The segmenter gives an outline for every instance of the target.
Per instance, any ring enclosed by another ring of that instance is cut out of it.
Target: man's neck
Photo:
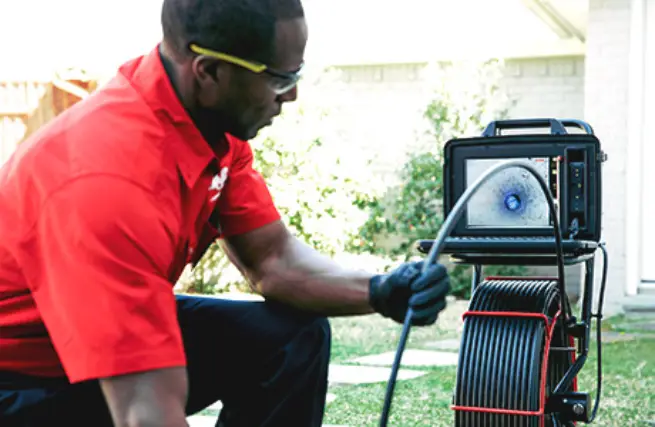
[[[224,132],[217,130],[214,123],[204,123],[203,116],[195,101],[194,90],[192,84],[186,84],[182,76],[182,72],[183,65],[177,62],[164,43],[159,46],[159,54],[166,73],[178,98],[196,126],[205,139],[212,147],[219,146],[224,142]]]
[[[180,77],[178,70],[180,67],[172,56],[168,51],[164,43],[161,43],[158,50],[159,56],[162,62],[165,71],[178,98],[186,110],[191,113],[193,107],[188,99],[190,98],[187,94],[188,90],[182,86],[182,80]]]

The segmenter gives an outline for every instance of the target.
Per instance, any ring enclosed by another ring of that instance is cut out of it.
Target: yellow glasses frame
[[[194,53],[218,59],[241,67],[257,74],[266,73],[277,78],[271,85],[274,91],[278,94],[282,94],[287,92],[296,86],[301,77],[302,65],[296,72],[286,72],[275,70],[264,64],[250,61],[228,54],[205,48],[191,42],[189,49]]]

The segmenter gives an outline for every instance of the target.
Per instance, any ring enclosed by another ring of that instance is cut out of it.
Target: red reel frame
[[[516,410],[501,406],[481,405],[475,406],[458,404],[456,399],[458,390],[455,391],[455,397],[452,408],[455,414],[465,412],[505,415],[509,416],[538,419],[538,423],[508,421],[503,424],[492,424],[496,427],[514,426],[565,427],[575,426],[577,422],[591,423],[595,419],[599,404],[602,377],[601,370],[600,324],[597,325],[598,363],[598,384],[595,403],[592,409],[590,393],[579,392],[577,376],[587,361],[589,350],[591,323],[594,316],[600,321],[602,314],[591,314],[591,304],[593,293],[593,258],[585,260],[585,285],[581,310],[581,321],[578,322],[574,316],[563,313],[560,305],[556,315],[550,317],[540,313],[509,311],[491,311],[469,310],[463,316],[465,327],[468,320],[475,317],[498,318],[530,318],[543,320],[542,327],[545,332],[540,358],[540,392],[538,408],[533,410]],[[482,284],[492,281],[557,281],[557,278],[537,277],[487,277]],[[604,258],[604,265],[600,296],[599,307],[602,307],[607,269],[607,254],[604,245],[600,245]],[[473,293],[480,284],[481,265],[474,265]],[[486,424],[466,424],[467,427],[481,427]],[[462,336],[462,348],[467,339]],[[458,376],[462,374],[460,365],[458,367]]]

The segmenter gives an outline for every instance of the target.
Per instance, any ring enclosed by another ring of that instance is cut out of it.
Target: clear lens
[[[270,82],[271,87],[276,94],[279,95],[283,94],[293,89],[297,85],[299,78],[294,79],[290,79],[272,78]]]

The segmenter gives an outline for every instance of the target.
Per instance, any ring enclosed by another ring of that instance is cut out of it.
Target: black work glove
[[[427,326],[435,323],[439,314],[446,306],[445,298],[450,290],[449,276],[445,267],[441,264],[436,263],[431,265],[423,276],[421,273],[423,261],[403,264],[388,274],[374,276],[370,281],[370,291],[369,302],[375,311],[384,316],[391,318],[399,323],[403,324],[409,306],[413,311],[412,325],[419,326]]]

